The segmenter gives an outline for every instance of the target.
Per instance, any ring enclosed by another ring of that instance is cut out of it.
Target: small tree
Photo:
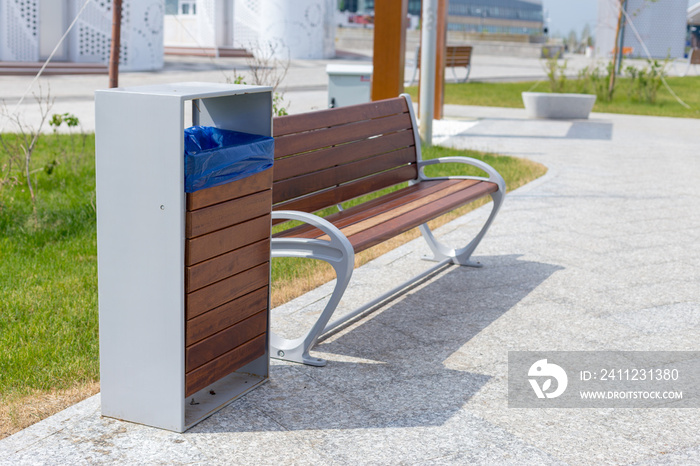
[[[13,131],[17,134],[17,138],[6,138],[0,132],[0,144],[7,158],[3,175],[2,184],[19,179],[13,176],[13,166],[21,166],[21,176],[25,179],[33,206],[34,211],[36,215],[36,199],[34,187],[31,178],[32,172],[32,157],[42,129],[47,119],[54,102],[50,95],[50,89],[45,98],[40,85],[38,94],[33,94],[40,110],[40,124],[35,128],[27,124],[18,112],[10,112],[4,102],[0,111],[2,115],[13,127]]]

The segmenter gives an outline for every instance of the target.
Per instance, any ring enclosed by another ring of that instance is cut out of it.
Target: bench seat
[[[369,248],[451,211],[458,207],[497,191],[499,186],[492,182],[472,180],[432,180],[409,186],[323,218],[336,227],[346,236],[356,253]],[[328,240],[329,236],[317,228],[309,225],[302,225],[272,235],[276,238],[290,237]]]

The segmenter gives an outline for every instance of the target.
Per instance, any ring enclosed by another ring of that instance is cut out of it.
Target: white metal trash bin
[[[371,101],[371,81],[373,70],[372,65],[329,64],[326,68],[329,81],[328,90],[329,94],[328,101],[328,106],[332,108],[364,103]]]
[[[96,91],[96,151],[101,397],[102,415],[179,432],[184,431],[269,378],[269,250],[272,168],[236,180],[186,194],[184,127],[196,125],[207,126],[268,138],[272,137],[272,90],[268,87],[204,83],[179,83]]]

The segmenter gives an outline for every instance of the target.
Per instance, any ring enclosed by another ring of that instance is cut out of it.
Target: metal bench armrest
[[[500,174],[491,166],[480,160],[468,157],[443,157],[435,159],[424,160],[418,161],[419,175],[420,180],[458,179],[470,179],[493,182],[498,185],[499,191],[506,192],[506,185],[504,180]],[[469,165],[480,169],[487,173],[489,177],[467,176],[430,177],[425,175],[424,168],[430,165],[443,164],[445,163],[460,163]]]
[[[272,211],[272,219],[298,220],[318,228],[330,238],[329,240],[298,238],[271,238],[271,257],[293,257],[315,259],[325,261],[333,267],[337,276],[336,284],[329,301],[317,320],[304,336],[291,340],[283,338],[274,333],[270,336],[271,357],[275,358],[318,366],[325,365],[326,361],[322,359],[311,357],[309,353],[326,326],[329,320],[339,303],[352,275],[354,264],[354,250],[346,236],[335,226],[323,218],[313,214],[299,211]]]

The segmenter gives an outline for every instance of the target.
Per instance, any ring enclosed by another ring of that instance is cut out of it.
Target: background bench
[[[492,167],[478,160],[462,157],[422,160],[416,122],[409,96],[403,95],[397,98],[357,105],[275,118],[273,124],[275,151],[272,223],[297,219],[305,224],[274,234],[271,244],[272,257],[302,257],[323,260],[333,266],[337,275],[337,282],[329,302],[317,321],[306,335],[294,340],[284,339],[272,333],[271,338],[271,356],[314,365],[322,365],[326,362],[308,355],[321,333],[328,332],[371,307],[370,303],[354,311],[340,321],[327,324],[346,288],[353,271],[354,254],[416,227],[420,228],[440,268],[449,263],[471,265],[470,257],[500,208],[505,192],[505,182]],[[426,222],[467,203],[488,195],[494,200],[491,214],[479,234],[462,249],[451,249],[439,243],[428,228]],[[460,163],[479,167],[488,177],[471,176],[430,178],[423,173],[424,166],[441,163]],[[408,183],[404,188],[343,210],[339,204],[400,183]],[[322,218],[312,213],[337,205],[337,212]],[[417,277],[372,302],[379,302],[416,281]]]
[[[471,62],[472,46],[463,46],[449,45],[446,46],[445,67],[451,67],[454,78],[457,82],[467,82],[471,68]],[[420,45],[416,49],[415,64],[410,84],[411,86],[415,81],[417,72],[420,67]],[[466,69],[466,74],[464,78],[460,80],[457,75],[455,69],[465,67]]]

